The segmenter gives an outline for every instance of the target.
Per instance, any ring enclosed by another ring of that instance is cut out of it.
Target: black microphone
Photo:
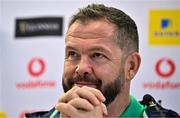
[[[165,117],[165,116],[161,110],[161,107],[150,94],[147,94],[143,96],[143,99],[140,103],[144,105],[145,106],[147,106],[147,109],[145,110],[149,111],[147,110],[159,112],[159,114],[161,118],[164,117]]]
[[[146,107],[145,109],[146,115],[147,113],[148,118],[156,118],[154,117],[162,118],[166,118],[173,117],[180,118],[179,114],[174,111],[170,109],[167,109],[162,107],[161,104],[157,103],[155,99],[149,94],[147,94],[143,96],[143,100],[139,102]],[[163,101],[159,101],[160,103]]]
[[[149,94],[147,94],[143,96],[143,100],[141,102],[142,104],[148,106],[148,107],[156,105],[155,103],[156,103],[155,99]]]

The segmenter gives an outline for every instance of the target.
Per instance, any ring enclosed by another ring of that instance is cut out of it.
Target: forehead
[[[87,22],[83,22],[79,21],[78,20],[73,23],[68,30],[68,31],[66,35],[67,37],[65,38],[68,38],[68,36],[75,37],[83,39],[93,39],[102,38],[106,38],[112,41],[115,30],[115,26],[111,23],[104,19],[99,19],[101,20],[88,20]]]
[[[66,35],[66,50],[67,48],[69,49],[71,48],[76,49],[83,52],[94,50],[100,50],[98,51],[109,52],[107,53],[113,56],[120,54],[120,50],[121,51],[119,47],[115,42],[113,38],[114,38],[115,26],[112,24],[104,20],[99,20],[97,21],[91,21],[84,23],[77,21],[71,25]]]

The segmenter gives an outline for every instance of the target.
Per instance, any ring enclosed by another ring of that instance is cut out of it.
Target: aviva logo
[[[152,45],[180,45],[180,10],[151,10],[149,16],[149,44]]]
[[[161,27],[165,29],[165,28],[172,27],[173,27],[173,23],[171,19],[162,19],[161,22]]]

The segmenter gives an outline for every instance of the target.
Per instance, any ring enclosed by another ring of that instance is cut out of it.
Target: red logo
[[[43,59],[38,57],[34,57],[36,58],[32,58],[29,63],[28,66],[28,71],[30,75],[34,77],[38,77],[44,73],[45,69],[45,63]]]
[[[163,78],[167,78],[173,75],[176,69],[175,63],[170,59],[166,58],[161,58],[163,59],[158,60],[155,66],[156,73]]]
[[[168,58],[162,58],[158,60],[155,66],[155,70],[157,74],[158,75],[163,79],[167,79],[174,74],[176,70],[176,66],[173,60],[172,60]],[[180,89],[180,82],[168,81],[158,80],[156,81],[151,81],[143,82],[143,88],[148,89],[162,89],[160,90],[164,89],[162,90],[167,89]]]
[[[16,83],[16,87],[19,89],[27,89],[42,88],[52,88],[56,87],[56,81],[52,79],[48,80],[37,79],[35,80],[21,81]],[[39,57],[35,57],[33,58],[29,61],[27,69],[29,74],[34,78],[40,77],[44,72],[46,68],[46,66],[45,61],[41,58]]]

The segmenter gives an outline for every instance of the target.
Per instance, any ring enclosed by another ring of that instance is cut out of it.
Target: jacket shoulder
[[[49,118],[51,114],[52,114],[55,109],[54,107],[53,109],[52,109],[48,111],[41,111],[30,113],[26,113],[25,116],[27,118]]]

